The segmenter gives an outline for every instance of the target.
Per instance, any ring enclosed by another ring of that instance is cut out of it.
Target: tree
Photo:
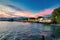
[[[60,7],[53,10],[55,11],[52,12],[52,16],[51,16],[53,20],[55,20],[59,25],[60,23]],[[60,26],[56,26],[55,24],[56,27],[54,29],[54,33],[57,38],[60,38]]]
[[[51,15],[52,19],[53,19],[57,21],[57,23],[60,23],[60,7],[55,9],[54,10],[52,13],[52,17]]]

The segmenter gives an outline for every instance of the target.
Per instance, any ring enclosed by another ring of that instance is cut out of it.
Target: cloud
[[[21,11],[15,12],[15,14],[13,15],[20,16],[30,17],[34,17],[37,18],[39,16],[43,16],[49,14],[51,14],[53,12],[54,8],[51,9],[51,8],[47,9],[41,11],[36,14],[30,13],[32,12],[23,11],[19,12]]]
[[[0,11],[6,12],[7,13],[11,12],[15,12],[16,10],[10,7],[4,5],[0,5]]]
[[[9,17],[11,15],[9,15],[4,12],[1,12],[0,10],[0,17]]]
[[[0,17],[22,17],[20,16],[29,17],[33,17],[37,18],[39,16],[43,16],[49,14],[51,14],[54,9],[52,8],[47,9],[40,11],[36,14],[33,14],[32,12],[21,10],[23,9],[18,10],[14,8],[4,5],[1,5],[0,3]]]
[[[54,9],[49,8],[49,9],[46,9],[38,12],[37,14],[34,14],[35,13],[29,12],[29,11],[25,11],[21,9],[24,9],[26,7],[21,5],[21,4],[17,4],[11,0],[7,0],[8,1],[0,0],[0,17],[20,17],[20,16],[24,16],[24,17],[35,17],[35,18],[39,16],[43,16],[48,14],[51,14]],[[3,4],[4,4],[4,5]],[[20,9],[19,9],[20,8]],[[27,8],[26,8],[27,9]],[[22,10],[22,11],[21,10]]]
[[[0,5],[0,17],[18,17],[22,16],[27,17],[34,17],[35,15],[30,12],[26,11],[21,10],[23,11],[20,10],[17,10],[8,6],[2,5]]]
[[[48,9],[46,9],[37,13],[36,16],[43,16],[49,14],[51,14],[52,13],[54,9],[52,8],[53,9],[50,8]]]
[[[35,15],[30,12],[24,11],[18,11],[17,13],[16,11],[14,15],[19,16],[30,17],[35,17]]]
[[[10,17],[14,15],[10,15],[11,13],[17,11],[7,6],[3,5],[0,4],[0,17]]]

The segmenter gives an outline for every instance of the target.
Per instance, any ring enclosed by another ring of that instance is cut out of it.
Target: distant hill
[[[47,17],[45,18],[50,17],[51,17],[51,14],[48,14],[42,17]]]
[[[12,21],[23,20],[29,18],[27,17],[21,17],[15,18],[17,17],[10,18],[2,17],[1,16],[0,21],[7,21],[14,20]]]

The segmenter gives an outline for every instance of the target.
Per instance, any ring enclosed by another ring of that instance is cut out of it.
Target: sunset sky
[[[22,16],[27,17],[35,17],[47,15],[52,13],[54,9],[60,6],[60,0],[0,0],[0,17],[18,17]]]

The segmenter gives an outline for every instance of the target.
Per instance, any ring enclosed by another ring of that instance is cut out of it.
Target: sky
[[[35,17],[47,15],[52,13],[54,9],[60,7],[60,0],[0,0],[0,17],[22,17],[20,16],[29,17]]]

